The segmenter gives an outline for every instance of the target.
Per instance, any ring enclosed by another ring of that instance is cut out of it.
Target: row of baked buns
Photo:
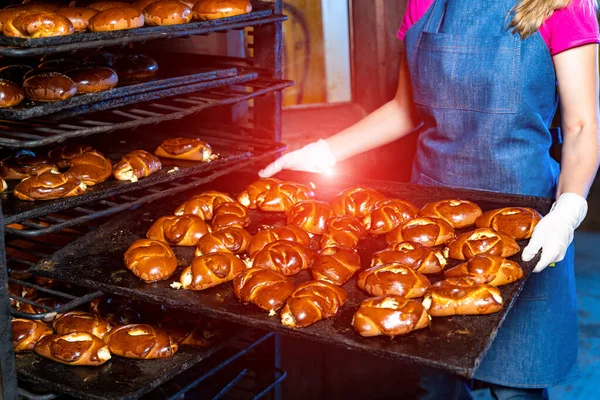
[[[23,153],[0,161],[0,179],[5,180],[22,180],[13,189],[14,196],[21,200],[48,200],[79,195],[84,193],[88,187],[106,181],[111,175],[117,180],[135,182],[156,172],[163,167],[159,157],[164,158],[209,162],[218,157],[207,142],[194,138],[175,138],[166,140],[157,147],[154,155],[144,150],[135,150],[125,155],[113,166],[110,160],[99,152],[86,145],[70,145],[51,150],[47,156],[36,156],[31,153]]]
[[[59,315],[50,323],[25,319],[12,319],[13,346],[16,352],[33,351],[41,356],[63,364],[71,365],[100,366],[110,359],[112,355],[134,359],[155,359],[172,357],[181,346],[198,347],[202,348],[210,346],[221,337],[221,330],[215,322],[198,316],[190,317],[172,310],[165,310],[151,325],[140,320],[138,311],[125,309],[134,302],[117,298],[108,297],[95,300],[90,307],[90,312],[80,311],[70,311]]]
[[[74,1],[67,5],[46,0],[8,7],[0,11],[0,32],[8,37],[31,38],[38,38],[70,35],[76,32],[101,32],[123,30],[152,26],[184,24],[193,21],[210,20],[244,14],[252,11],[250,0],[137,0],[133,2],[125,1]]]

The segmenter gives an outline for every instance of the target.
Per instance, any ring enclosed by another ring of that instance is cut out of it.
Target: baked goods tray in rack
[[[161,200],[112,219],[94,231],[76,240],[33,268],[32,273],[67,281],[111,293],[199,313],[253,327],[262,328],[370,354],[441,369],[467,377],[472,377],[523,286],[526,279],[500,287],[505,303],[503,310],[495,314],[480,316],[462,316],[434,318],[431,328],[417,331],[403,337],[390,338],[386,337],[361,338],[351,327],[352,317],[358,306],[368,295],[358,289],[355,276],[343,286],[349,294],[348,302],[342,307],[340,315],[332,319],[318,322],[306,328],[293,330],[283,326],[277,316],[271,317],[267,313],[252,305],[244,305],[233,296],[231,283],[198,292],[172,289],[169,285],[180,277],[181,267],[169,280],[146,285],[123,266],[123,253],[133,241],[143,237],[154,220],[163,215],[171,214],[176,207],[191,195],[209,189],[238,193],[257,178],[255,174],[236,173],[189,192]],[[374,188],[389,196],[408,200],[419,206],[432,201],[456,198],[474,201],[485,210],[508,206],[521,206],[532,207],[544,214],[550,209],[550,199],[509,195],[480,191],[426,187],[390,182],[349,180],[339,177],[334,179],[306,174],[290,174],[282,178],[304,183],[315,182],[317,198],[327,201],[343,189],[359,184]],[[251,212],[252,223],[248,229],[252,235],[262,226],[284,225],[285,220],[282,214],[257,212]],[[364,268],[369,265],[372,253],[385,248],[385,239],[380,237],[363,240],[358,249]],[[193,251],[185,248],[174,248],[181,265],[189,265]],[[526,263],[521,262],[518,254],[511,258],[523,267],[527,279],[538,259]],[[296,284],[311,279],[308,270],[292,277]],[[449,260],[449,267],[458,264]],[[440,280],[433,275],[432,281]]]
[[[127,30],[100,32],[92,32],[76,33],[71,35],[42,38],[14,38],[0,35],[0,55],[13,57],[42,56],[50,53],[63,52],[71,52],[83,49],[117,46],[125,46],[131,43],[159,39],[182,37],[193,35],[204,35],[215,32],[222,32],[260,25],[285,21],[288,17],[278,14],[274,14],[273,3],[258,1],[252,1],[253,11],[247,14],[229,17],[216,20],[193,22],[185,24],[166,26],[145,27]]]

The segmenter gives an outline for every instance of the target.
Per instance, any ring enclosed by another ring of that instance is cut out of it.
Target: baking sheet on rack
[[[133,241],[145,236],[146,231],[156,218],[172,213],[173,209],[193,193],[184,193],[172,198],[167,198],[115,217],[101,227],[70,244],[36,267],[34,273],[114,293],[189,311],[197,312],[249,326],[282,332],[307,339],[340,346],[347,349],[443,369],[455,374],[472,377],[485,353],[491,344],[501,324],[525,283],[525,279],[500,288],[505,301],[505,307],[500,313],[483,316],[459,316],[434,319],[430,329],[421,330],[392,340],[386,337],[362,338],[351,328],[351,319],[360,302],[368,296],[356,287],[356,276],[343,286],[349,294],[348,301],[337,318],[319,322],[307,328],[294,330],[282,326],[278,317],[272,317],[255,306],[242,304],[234,297],[230,283],[199,292],[172,289],[169,284],[177,279],[181,270],[192,259],[192,248],[174,248],[180,261],[180,267],[170,280],[146,285],[124,268],[122,259],[125,251]],[[398,183],[369,181],[365,183],[389,196],[410,200],[419,206],[431,201],[453,198],[460,198],[475,201],[485,210],[512,205],[532,207],[543,213],[548,211],[551,203],[549,199],[445,188],[422,187]],[[302,183],[311,180],[317,184],[317,197],[328,201],[342,189],[354,185],[359,181],[346,181],[338,177],[334,181],[305,174],[290,174],[286,176]],[[257,178],[255,174],[235,174],[198,189],[194,193],[211,188],[235,194]],[[252,224],[248,230],[253,234],[260,226],[284,225],[283,214],[252,212]],[[385,239],[381,237],[364,240],[359,247],[363,267],[368,266],[372,252],[385,248]],[[522,263],[518,253],[513,259],[521,264],[528,278],[536,261]],[[297,283],[310,279],[309,271],[304,271],[292,278]],[[522,248],[526,242],[520,241]]]

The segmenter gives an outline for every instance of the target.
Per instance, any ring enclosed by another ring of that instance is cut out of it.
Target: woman
[[[591,0],[523,0],[519,1],[449,0],[409,0],[405,17],[399,35],[405,44],[399,76],[399,86],[395,98],[355,125],[331,137],[285,155],[260,172],[264,178],[284,169],[324,172],[338,161],[391,142],[419,128],[418,147],[413,167],[412,182],[425,185],[465,187],[536,196],[557,197],[552,209],[539,223],[522,255],[524,261],[532,260],[541,250],[541,257],[523,292],[477,372],[476,378],[489,383],[496,398],[543,398],[546,388],[565,383],[577,377],[577,333],[572,241],[574,232],[587,213],[586,197],[597,170],[599,161],[597,44],[599,40],[595,3]],[[422,377],[423,398],[457,399],[471,398],[466,383],[457,377],[429,372]],[[553,142],[549,127],[557,108],[560,95],[563,141],[561,168],[548,154]]]

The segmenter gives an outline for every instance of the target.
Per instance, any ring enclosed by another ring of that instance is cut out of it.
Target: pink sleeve
[[[431,5],[433,4],[434,0],[408,0],[406,7],[404,16],[399,30],[397,35],[398,39],[403,40],[405,35],[409,28],[423,16]]]
[[[563,9],[555,11],[551,17],[543,23],[540,29],[541,35],[548,46],[551,54],[554,55],[566,50],[589,43],[600,43],[600,38],[596,10],[592,0],[572,0],[570,4]]]

